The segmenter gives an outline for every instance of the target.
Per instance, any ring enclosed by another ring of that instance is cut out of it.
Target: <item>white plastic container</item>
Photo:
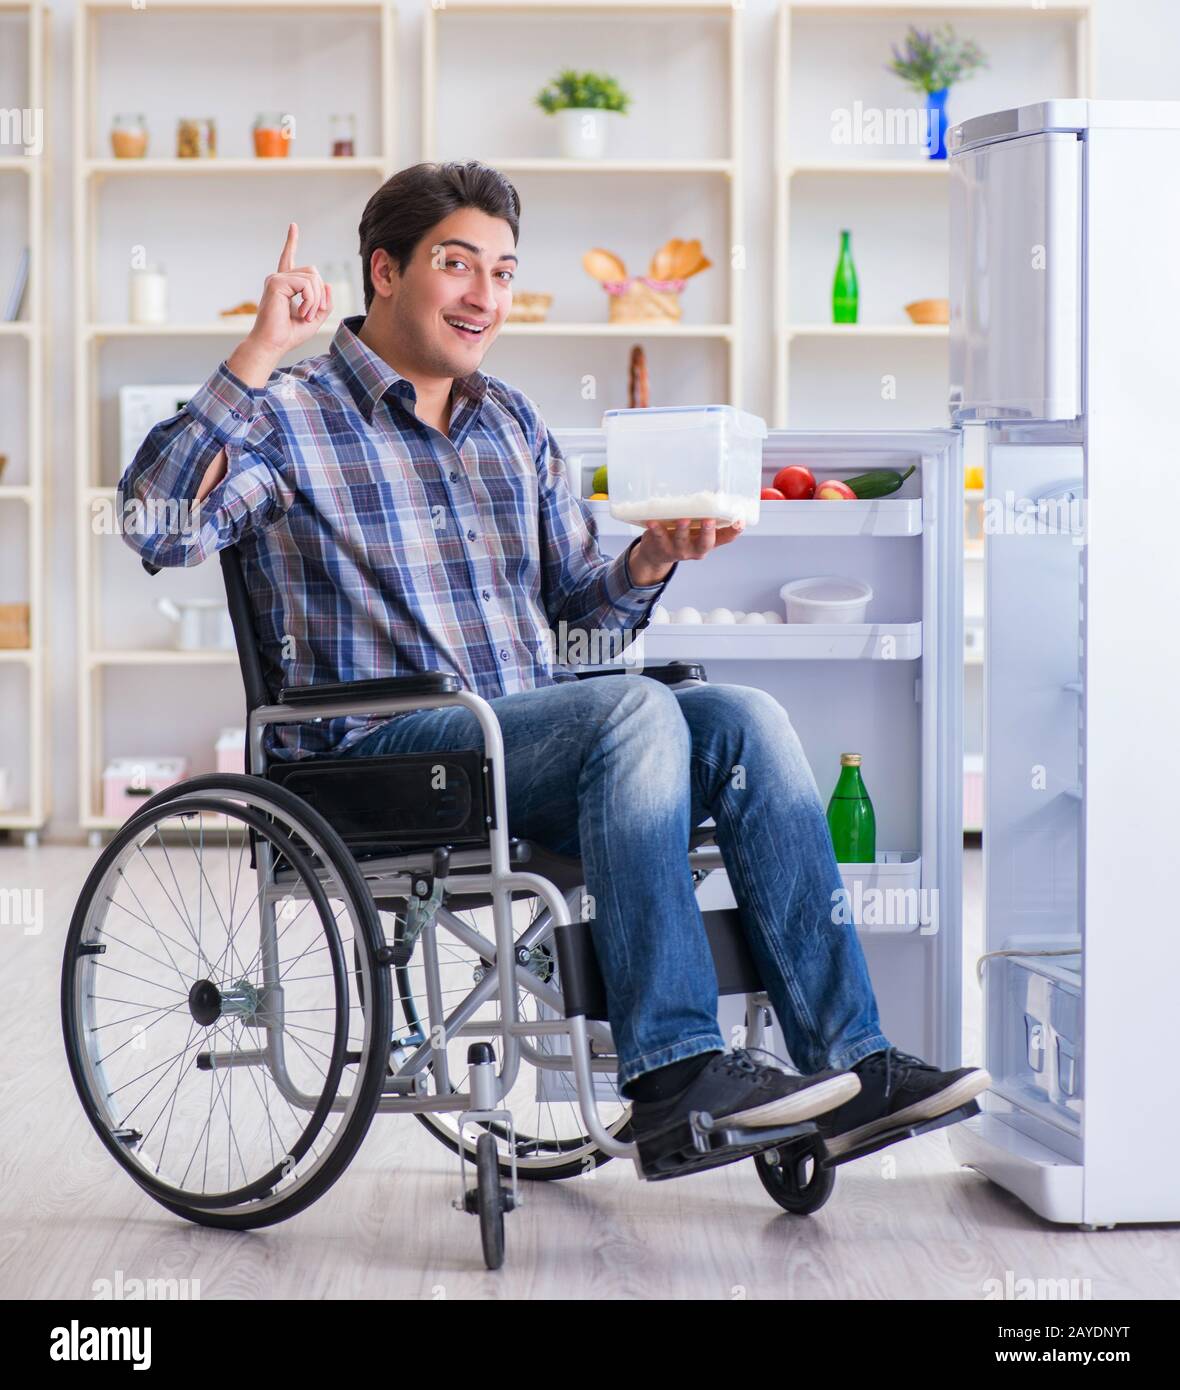
[[[873,595],[872,587],[863,581],[835,576],[819,576],[792,581],[780,587],[780,595],[784,602],[787,623],[862,623],[866,621],[867,606]]]
[[[729,405],[609,410],[603,414],[611,516],[634,524],[650,520],[713,519],[728,525],[739,519],[750,525],[758,522],[763,441],[768,433],[765,420]]]

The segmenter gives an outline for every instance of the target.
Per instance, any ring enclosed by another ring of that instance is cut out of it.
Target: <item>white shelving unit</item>
[[[427,160],[460,156],[439,148],[438,114],[440,49],[453,28],[470,18],[503,15],[566,23],[576,53],[577,31],[573,26],[581,16],[614,18],[620,31],[632,20],[665,20],[670,23],[717,16],[726,20],[728,40],[728,152],[725,158],[631,158],[573,159],[479,152],[479,159],[508,175],[555,176],[559,191],[563,181],[580,177],[595,179],[644,177],[645,181],[671,175],[724,179],[726,188],[728,248],[704,246],[714,273],[728,265],[726,322],[716,323],[679,322],[672,324],[573,322],[504,325],[504,336],[564,337],[573,339],[618,338],[640,342],[647,338],[717,339],[727,345],[727,401],[740,406],[743,386],[741,327],[742,273],[735,249],[744,245],[742,229],[743,117],[742,108],[744,7],[729,0],[440,0],[423,10],[422,87],[422,159]],[[627,200],[658,197],[658,188],[626,189]],[[568,268],[571,278],[584,275],[580,260]],[[538,75],[537,87],[548,74]]]
[[[1086,96],[1092,88],[1089,0],[922,0],[783,0],[778,13],[774,119],[775,178],[774,219],[774,425],[785,428],[790,422],[791,355],[825,340],[871,342],[895,340],[900,344],[946,342],[947,327],[915,325],[903,320],[849,325],[800,321],[794,317],[789,285],[792,250],[792,205],[796,185],[815,184],[822,191],[838,179],[863,180],[882,201],[900,198],[947,175],[947,161],[893,156],[888,145],[877,158],[804,159],[792,145],[790,102],[796,56],[806,43],[799,26],[809,22],[896,19],[898,42],[907,23],[917,20],[930,25],[967,20],[1003,20],[1037,27],[1072,19],[1074,32],[1073,95]],[[930,348],[929,369],[945,372],[947,352]],[[916,99],[896,78],[896,107],[915,104]],[[1071,93],[1038,91],[1023,98],[1029,100]],[[842,425],[843,421],[806,421],[806,427]],[[993,68],[1004,55],[991,53]],[[836,248],[833,243],[831,267],[834,272]],[[881,63],[890,56],[884,48]]]
[[[0,649],[0,680],[7,682],[14,667],[25,684],[27,717],[14,709],[0,734],[0,763],[15,774],[18,759],[27,769],[24,795],[8,809],[0,809],[0,830],[23,832],[25,844],[35,845],[50,814],[47,661],[49,635],[45,537],[50,485],[45,395],[48,376],[48,289],[46,276],[50,105],[48,95],[50,16],[41,0],[0,0],[0,19],[8,29],[24,25],[25,105],[42,117],[42,147],[39,154],[0,154],[0,202],[15,194],[24,198],[26,214],[25,242],[30,249],[29,270],[21,320],[0,323],[0,350],[8,359],[14,342],[25,357],[27,404],[24,463],[10,448],[5,481],[0,478],[0,547],[23,546],[25,557],[25,592],[30,609],[30,640],[27,649]],[[0,293],[6,294],[21,247],[4,246],[5,277]],[[5,592],[0,602],[23,601]]]
[[[110,344],[149,345],[205,339],[240,341],[253,325],[250,316],[144,325],[113,321],[98,314],[99,194],[152,201],[153,179],[167,179],[167,199],[209,198],[223,179],[234,202],[246,196],[245,178],[260,177],[277,190],[282,179],[319,179],[325,188],[352,188],[365,177],[375,187],[397,168],[396,112],[398,89],[395,65],[396,9],[388,0],[240,0],[153,0],[136,21],[165,24],[179,15],[208,25],[210,36],[225,41],[229,27],[241,20],[331,20],[334,25],[362,22],[374,30],[373,72],[376,149],[341,158],[292,156],[273,160],[236,157],[112,159],[99,152],[107,133],[99,124],[101,26],[107,17],[127,18],[126,0],[88,0],[77,8],[74,36],[75,186],[74,247],[76,314],[75,366],[79,732],[79,820],[94,844],[119,822],[101,815],[100,778],[108,757],[104,737],[106,680],[118,671],[142,671],[146,690],[153,675],[171,672],[214,673],[236,667],[236,653],[217,649],[189,651],[133,644],[114,649],[103,639],[103,546],[124,544],[118,537],[95,534],[95,507],[115,503],[116,462],[103,456],[101,424],[102,354]],[[339,324],[330,319],[314,340],[322,352]],[[119,109],[138,110],[135,91],[118,91]],[[214,359],[196,379],[203,379],[216,364]]]

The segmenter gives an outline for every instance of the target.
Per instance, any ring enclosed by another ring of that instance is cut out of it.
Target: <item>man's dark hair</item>
[[[423,236],[452,212],[469,206],[508,222],[516,244],[519,232],[520,199],[514,186],[498,171],[477,161],[436,163],[425,162],[403,169],[386,181],[369,199],[358,227],[366,313],[374,296],[370,267],[374,250],[384,249],[396,264],[399,274],[404,274]]]

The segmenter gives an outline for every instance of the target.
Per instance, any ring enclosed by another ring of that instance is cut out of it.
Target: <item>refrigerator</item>
[[[963,991],[983,984],[983,1061],[994,1078],[979,1115],[946,1130],[953,1157],[1014,1194],[1045,1219],[1092,1228],[1180,1219],[1180,1092],[1170,1011],[1180,990],[1180,928],[1160,902],[1157,872],[1178,823],[1180,763],[1172,733],[1179,684],[1168,623],[1180,607],[1180,579],[1170,553],[1180,512],[1180,447],[1169,438],[1170,403],[1180,391],[1180,258],[1172,245],[1180,220],[1180,103],[1057,100],[979,116],[949,131],[950,383],[948,420],[927,430],[770,431],[764,445],[764,481],[789,462],[805,463],[819,479],[916,465],[900,491],[882,500],[764,504],[757,526],[701,564],[681,563],[662,600],[674,618],[693,608],[707,621],[654,623],[641,634],[643,660],[700,659],[711,681],[758,686],[774,695],[802,744],[826,804],[844,752],[858,752],[877,821],[877,863],[840,866],[887,1034],[894,1044],[948,1068],[961,1064]],[[965,448],[984,466],[984,951],[964,960],[962,891],[963,645],[963,468]],[[868,581],[874,591],[863,623],[823,625],[707,620],[784,611],[778,590],[786,581],[825,574]],[[554,431],[583,497],[606,452],[601,430]],[[592,501],[603,551],[619,550],[636,531]],[[697,888],[704,909],[734,905],[723,869]]]

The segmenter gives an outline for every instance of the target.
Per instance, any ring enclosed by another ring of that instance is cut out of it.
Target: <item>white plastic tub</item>
[[[874,595],[871,586],[864,581],[834,576],[818,576],[791,581],[780,588],[780,596],[784,602],[787,623],[837,623],[858,624],[866,622],[867,605]]]
[[[765,420],[729,405],[711,405],[696,407],[663,407],[606,411],[602,419],[606,437],[609,504],[612,517],[633,523],[651,520],[714,519],[728,525],[740,519],[749,525],[758,522],[763,441],[768,433]]]

